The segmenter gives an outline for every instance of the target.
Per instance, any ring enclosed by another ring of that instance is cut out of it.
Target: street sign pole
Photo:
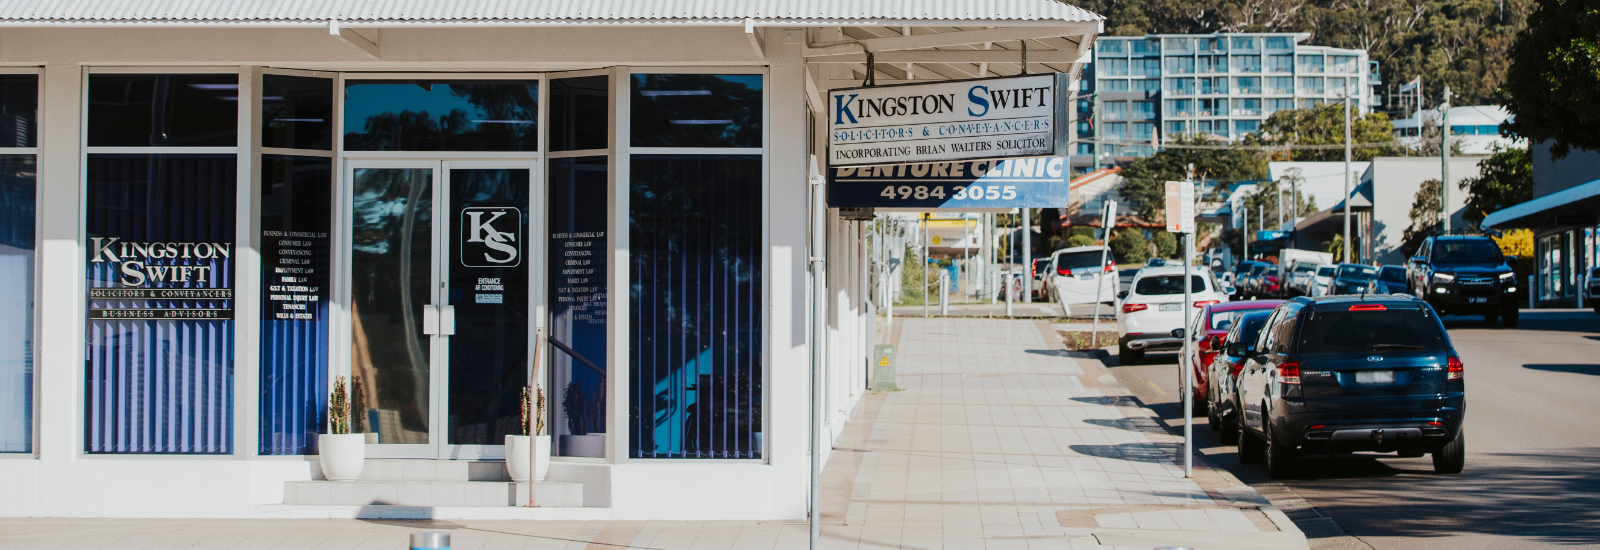
[[[1113,268],[1106,270],[1110,241],[1115,222],[1116,202],[1107,198],[1102,218],[1103,242],[1102,255],[1100,265],[1102,270],[1099,277],[1095,302],[1095,313],[1092,321],[1091,340],[1091,347],[1098,348],[1097,338],[1098,334],[1098,322],[1100,318],[1100,309],[1103,298],[1104,287],[1108,280],[1120,281],[1117,270]]]
[[[1186,332],[1193,329],[1194,312],[1193,281],[1195,197],[1196,193],[1193,178],[1194,167],[1190,163],[1186,179],[1181,182],[1166,182],[1166,208],[1167,230],[1178,234],[1183,241],[1183,272],[1184,306],[1183,343],[1179,365],[1182,370],[1180,374],[1184,423],[1184,473],[1186,478],[1192,478],[1193,428],[1193,404],[1191,350],[1192,335]]]

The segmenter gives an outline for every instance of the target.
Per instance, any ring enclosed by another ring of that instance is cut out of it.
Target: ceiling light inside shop
[[[238,90],[238,84],[188,84],[189,87],[199,90]]]
[[[734,121],[730,119],[723,119],[719,120],[670,120],[670,124],[683,125],[721,125],[730,124]]]
[[[656,89],[651,91],[641,91],[640,94],[646,97],[671,96],[708,96],[713,94],[709,91],[705,90],[662,91]]]

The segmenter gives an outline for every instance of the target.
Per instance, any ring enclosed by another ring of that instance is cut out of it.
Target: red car
[[[1237,319],[1246,313],[1254,311],[1268,311],[1282,304],[1285,300],[1252,300],[1207,305],[1195,318],[1194,325],[1184,332],[1190,340],[1192,380],[1193,406],[1195,414],[1203,414],[1206,409],[1209,372],[1209,367],[1217,354],[1222,351],[1221,342]]]

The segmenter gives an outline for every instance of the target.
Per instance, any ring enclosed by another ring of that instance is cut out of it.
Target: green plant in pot
[[[548,473],[551,448],[551,437],[545,434],[545,398],[542,388],[536,384],[522,387],[521,396],[521,416],[520,427],[521,435],[507,435],[505,445],[507,471],[514,482],[528,482],[530,472],[534,472],[534,479],[542,481]]]
[[[342,375],[335,379],[328,403],[327,418],[328,433],[319,434],[318,441],[320,466],[325,478],[331,481],[350,481],[358,479],[364,465],[365,443],[365,435],[358,433],[350,434],[350,404],[346,388],[346,379]]]

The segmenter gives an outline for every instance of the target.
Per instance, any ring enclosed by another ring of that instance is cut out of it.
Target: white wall
[[[1401,250],[1405,230],[1410,224],[1409,214],[1417,191],[1424,180],[1441,178],[1442,166],[1440,157],[1381,157],[1374,160],[1370,170],[1373,183],[1373,221],[1375,238],[1373,244],[1374,259],[1385,264],[1398,264],[1406,260]],[[1448,206],[1452,216],[1453,227],[1463,227],[1462,211],[1467,194],[1457,186],[1461,180],[1479,175],[1477,164],[1484,157],[1452,156],[1448,186]]]

